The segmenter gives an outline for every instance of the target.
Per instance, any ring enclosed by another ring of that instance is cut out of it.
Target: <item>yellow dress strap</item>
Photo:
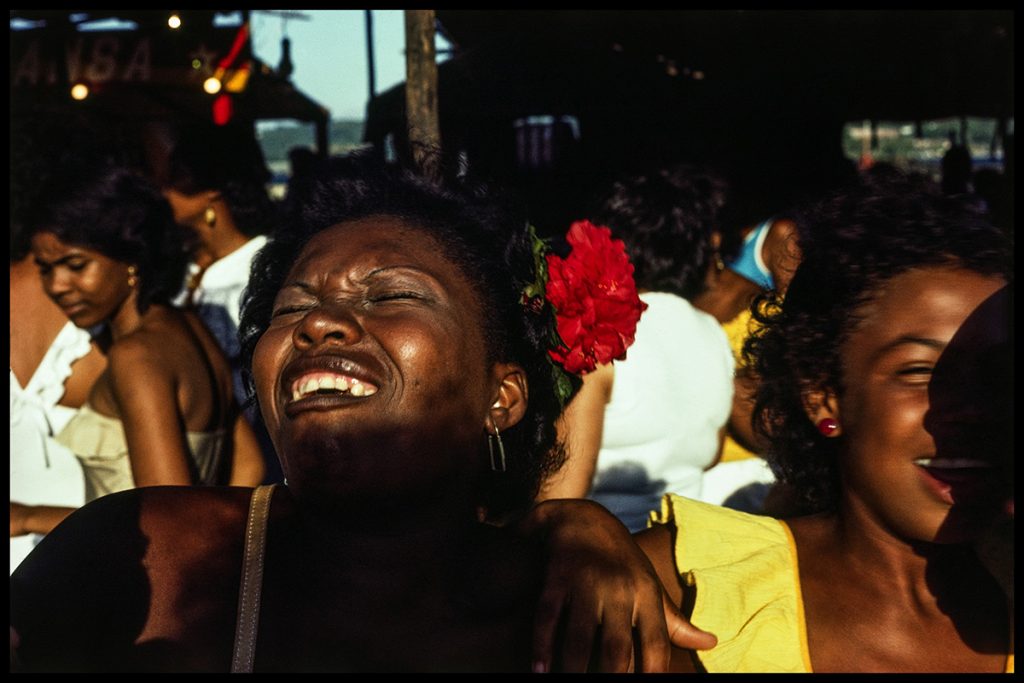
[[[694,591],[692,624],[716,634],[719,641],[715,648],[696,653],[707,672],[759,673],[774,672],[810,672],[795,546],[786,526],[780,521],[704,503],[669,494],[664,497],[661,514],[652,513],[652,522],[671,525],[675,528],[675,562],[682,581]]]

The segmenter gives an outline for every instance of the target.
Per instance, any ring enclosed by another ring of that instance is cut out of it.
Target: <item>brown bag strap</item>
[[[275,484],[258,486],[253,492],[250,505],[246,532],[242,574],[239,593],[239,603],[233,656],[231,668],[231,673],[252,673],[256,642],[261,594],[267,524],[271,498]]]

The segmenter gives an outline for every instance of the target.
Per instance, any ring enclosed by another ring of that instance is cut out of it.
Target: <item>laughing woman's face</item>
[[[908,539],[933,542],[961,542],[973,537],[991,516],[987,499],[993,495],[995,471],[988,454],[956,460],[940,458],[936,436],[925,425],[930,403],[929,387],[938,359],[970,314],[986,299],[1006,284],[1003,279],[952,267],[931,267],[908,271],[890,279],[879,294],[857,311],[862,320],[841,347],[844,392],[837,405],[843,434],[841,462],[845,507],[865,516],[895,534]]]
[[[479,463],[469,456],[483,442],[487,413],[494,390],[484,339],[480,301],[469,281],[429,234],[393,216],[373,216],[336,225],[316,235],[299,254],[275,299],[271,322],[255,347],[253,373],[263,415],[291,487],[297,494],[318,492],[321,499],[344,496],[349,500],[406,495],[439,495],[476,477]]]

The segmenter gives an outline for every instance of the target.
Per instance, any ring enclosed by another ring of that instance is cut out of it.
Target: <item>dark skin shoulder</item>
[[[78,510],[46,537],[10,578],[11,625],[18,635],[17,666],[26,671],[202,671],[229,669],[245,521],[251,491],[244,488],[153,487],[131,490],[103,497]]]
[[[811,660],[815,673],[863,671],[867,662],[878,671],[948,671],[1003,672],[1008,649],[1009,613],[1006,597],[967,544],[921,544],[917,552],[926,565],[923,583],[910,582],[900,571],[879,558],[847,551],[835,539],[842,535],[834,516],[812,515],[786,520],[796,541]]]
[[[661,582],[667,598],[671,604],[689,618],[691,607],[688,603],[688,596],[681,581],[674,557],[674,535],[667,525],[655,524],[648,529],[634,535],[635,542],[647,556],[655,570]],[[669,670],[673,672],[696,672],[700,670],[693,650],[686,650],[673,646]]]

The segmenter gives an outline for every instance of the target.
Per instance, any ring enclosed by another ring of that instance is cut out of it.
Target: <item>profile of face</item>
[[[88,328],[115,317],[122,307],[133,299],[133,289],[129,284],[129,264],[111,258],[91,248],[64,242],[52,232],[40,232],[33,236],[32,243],[33,258],[38,267],[46,293],[64,312],[75,325],[81,328]]]
[[[974,463],[983,468],[996,468],[999,488],[990,492],[993,504],[1013,504],[1013,359],[1011,317],[1012,311],[1011,288],[1008,284],[983,301],[963,323],[936,363],[929,389],[929,408],[925,418],[925,427],[933,435],[936,445],[935,465],[953,467]]]
[[[859,510],[896,535],[912,540],[935,542],[963,542],[976,536],[990,518],[994,470],[975,450],[956,459],[939,458],[942,442],[929,430],[930,384],[940,358],[964,323],[980,304],[1007,283],[1003,279],[953,267],[926,267],[903,272],[888,280],[880,291],[855,313],[861,320],[841,345],[843,390],[841,396],[831,399],[832,415],[840,424],[842,437],[840,461],[844,501],[849,509]]]
[[[270,324],[257,343],[253,357],[253,377],[263,416],[293,491],[326,498],[356,500],[385,495],[447,495],[452,486],[471,486],[482,463],[473,455],[484,446],[488,412],[499,392],[501,364],[489,363],[482,328],[481,302],[471,283],[434,238],[416,226],[393,216],[373,216],[336,225],[315,235],[297,257],[275,299]]]
[[[163,188],[162,193],[171,206],[175,222],[184,226],[195,226],[202,220],[205,210],[217,193],[213,191],[200,192],[193,194],[187,194],[172,188]]]

